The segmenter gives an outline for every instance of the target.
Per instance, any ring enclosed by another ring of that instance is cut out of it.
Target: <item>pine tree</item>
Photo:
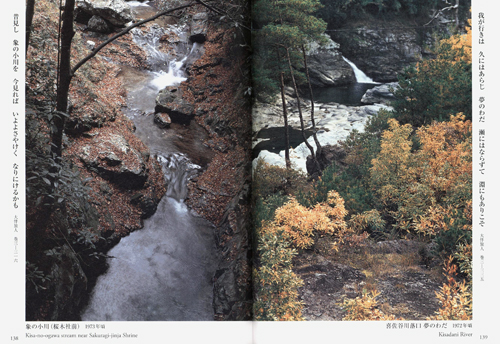
[[[289,71],[288,80],[294,88],[300,120],[303,139],[319,169],[319,165],[314,149],[307,141],[305,134],[305,129],[301,106],[302,102],[298,90],[298,83],[304,79],[309,82],[306,59],[305,46],[312,41],[324,42],[321,34],[326,30],[326,24],[323,20],[316,18],[313,14],[319,10],[322,6],[319,0],[277,0],[271,1],[259,0],[254,5],[254,11],[259,29],[256,35],[254,72],[257,88],[264,90],[273,89],[272,85],[278,84],[270,79],[279,80],[282,100],[285,124],[285,139],[288,138],[285,99],[283,89],[285,83],[281,81],[285,70]],[[306,77],[298,71],[297,66],[301,58],[305,67]],[[314,138],[318,151],[322,149],[314,131]],[[314,124],[314,107],[312,103],[311,120]],[[277,60],[273,59],[270,51],[276,51]],[[286,142],[286,150],[285,154],[288,158],[288,142]],[[289,166],[289,161],[286,157],[286,165]],[[278,93],[276,89],[273,93]]]

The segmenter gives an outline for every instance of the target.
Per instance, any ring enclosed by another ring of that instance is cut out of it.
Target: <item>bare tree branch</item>
[[[235,20],[228,14],[208,4],[201,0],[195,0],[195,1],[172,9],[168,9],[158,13],[151,17],[140,21],[131,25],[102,43],[100,45],[93,49],[93,51],[81,60],[72,68],[71,73],[71,78],[79,68],[96,55],[101,50],[106,46],[118,38],[126,34],[132,30],[132,29],[154,20],[162,16],[167,16],[171,13],[179,10],[194,6],[195,4],[199,4],[216,13],[227,16],[233,21],[243,28],[250,30],[249,28]]]
[[[248,30],[252,30],[240,22],[231,17],[228,13],[218,9],[208,4],[201,0],[194,0],[198,3],[210,10],[216,13],[221,15],[226,16],[232,21],[236,23],[240,26]]]
[[[445,11],[453,9],[458,9],[458,2],[457,4],[446,7],[438,11],[432,18],[429,22],[423,25],[424,26],[426,26],[430,24],[431,23]]]

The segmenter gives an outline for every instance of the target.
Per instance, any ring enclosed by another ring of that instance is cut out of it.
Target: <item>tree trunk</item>
[[[314,100],[312,88],[310,80],[305,49],[304,45],[302,45],[303,58],[307,81],[310,95],[311,105],[311,119],[313,132],[313,136],[315,143],[317,147],[316,153],[316,157],[319,158],[320,155],[321,157],[321,152],[322,148],[320,143],[317,137],[316,130],[314,112]]]
[[[31,30],[32,22],[34,14],[35,4],[35,0],[27,0],[26,9],[26,43],[25,52],[27,56],[27,54],[29,45]]]
[[[297,105],[299,114],[302,135],[304,142],[310,151],[314,162],[319,171],[320,171],[320,167],[314,151],[314,148],[308,142],[305,134],[305,130],[301,106],[300,96],[299,95],[297,86],[293,72],[293,67],[292,67],[290,55],[288,46],[284,49],[286,50],[286,55],[291,76],[293,86],[297,101]]]
[[[289,141],[289,136],[288,117],[287,112],[285,95],[284,86],[284,73],[281,69],[281,58],[278,46],[276,50],[278,61],[278,65],[280,69],[280,86],[282,103],[284,123],[285,150],[285,161],[287,169],[291,168],[289,153],[290,144]]]
[[[288,122],[286,104],[284,89],[284,72],[280,72],[280,79],[281,95],[283,110],[284,125],[285,141],[285,158],[286,168],[289,169],[291,168],[291,165],[289,153],[289,149],[290,145],[289,140],[289,133]]]
[[[51,132],[52,142],[52,152],[56,159],[61,157],[62,153],[62,143],[63,133],[68,103],[68,99],[69,89],[72,77],[71,68],[70,64],[72,39],[75,33],[73,29],[73,23],[75,0],[66,0],[63,14],[62,15],[61,42],[61,51],[59,67],[59,77],[56,98],[56,114],[53,119],[52,134]]]

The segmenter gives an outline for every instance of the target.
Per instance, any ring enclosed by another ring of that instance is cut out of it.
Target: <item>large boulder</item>
[[[376,22],[371,22],[347,27],[342,30],[332,32],[332,39],[339,43],[341,48],[342,53],[367,75],[378,82],[391,82],[397,80],[397,74],[401,72],[406,67],[419,61],[422,57],[422,49],[419,43],[421,39],[416,30],[396,27],[394,23]]]
[[[200,12],[193,15],[191,25],[190,41],[194,43],[205,43],[206,39],[208,24],[208,12]]]
[[[183,98],[182,93],[182,89],[176,86],[168,86],[160,91],[156,99],[155,113],[167,113],[173,123],[178,123],[185,124],[189,123],[194,116],[195,113],[193,104],[190,103]]]
[[[309,45],[308,60],[308,66],[311,83],[313,87],[323,87],[338,86],[353,83],[356,81],[354,73],[352,69],[346,61],[342,57],[342,55],[339,50],[339,45],[325,35],[327,42],[325,45],[320,46],[318,43],[314,42]]]
[[[86,17],[79,12],[83,12],[92,16],[98,16],[108,21],[113,25],[118,26],[123,26],[134,19],[129,5],[124,0],[76,0],[76,9],[79,17]]]
[[[104,19],[96,15],[93,15],[89,20],[87,24],[88,29],[91,31],[102,33],[106,34],[107,33],[111,32],[113,29],[112,25],[111,25]]]
[[[398,86],[397,81],[392,83],[384,84],[373,88],[368,90],[363,96],[360,103],[366,104],[370,104],[379,103],[383,104],[390,105],[391,102],[395,100],[395,96],[394,96],[393,92]]]
[[[133,189],[143,187],[148,177],[147,162],[150,153],[146,150],[140,151],[132,146],[125,137],[118,133],[107,132],[103,132],[92,137],[88,144],[82,145],[80,155],[81,159],[89,169],[96,172],[104,178],[109,180],[118,185]]]

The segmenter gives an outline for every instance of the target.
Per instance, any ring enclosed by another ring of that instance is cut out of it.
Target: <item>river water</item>
[[[193,124],[194,135],[189,136],[190,128],[160,129],[153,122],[153,116],[148,114],[154,112],[155,98],[159,90],[166,86],[176,85],[185,80],[182,70],[183,60],[176,60],[158,51],[158,39],[163,31],[156,26],[145,36],[138,30],[134,31],[134,40],[148,52],[152,71],[142,71],[124,67],[122,75],[128,94],[128,106],[124,111],[135,122],[137,135],[150,148],[152,156],[156,156],[163,168],[168,192],[161,201],[155,214],[144,222],[144,228],[124,237],[108,254],[109,270],[99,277],[88,305],[80,317],[85,321],[92,321],[199,320],[213,320],[213,277],[218,261],[213,228],[208,222],[192,213],[185,204],[188,180],[197,174],[201,168],[198,164],[208,163],[199,156],[207,156],[199,151],[205,149],[201,143],[204,133]],[[188,137],[186,145],[190,145],[190,152],[198,151],[196,164],[178,148],[183,137]],[[145,7],[140,2],[136,6]],[[191,53],[198,47],[194,46]]]

